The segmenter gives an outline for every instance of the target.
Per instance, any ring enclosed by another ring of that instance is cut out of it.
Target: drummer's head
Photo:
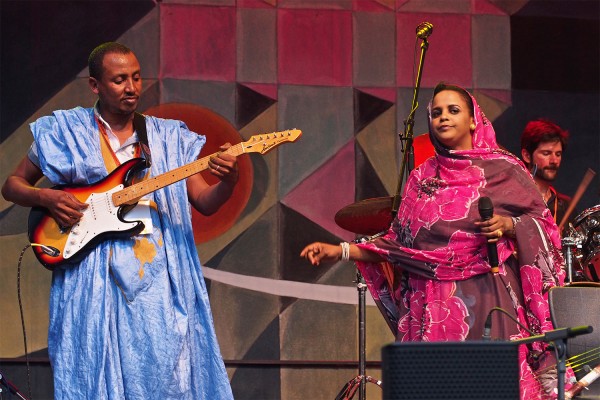
[[[562,154],[566,147],[570,133],[554,123],[545,119],[539,119],[528,122],[521,136],[521,155],[523,160],[527,165],[534,176],[540,179],[550,182],[555,180],[562,158]]]

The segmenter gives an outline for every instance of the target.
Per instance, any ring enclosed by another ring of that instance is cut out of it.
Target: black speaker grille
[[[393,343],[382,348],[382,380],[384,400],[435,400],[462,399],[485,400],[514,400],[519,398],[518,346],[509,342],[478,342]]]

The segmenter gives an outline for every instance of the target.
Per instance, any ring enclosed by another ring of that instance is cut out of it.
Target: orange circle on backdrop
[[[206,136],[206,142],[199,156],[204,157],[219,151],[219,147],[226,143],[239,144],[243,139],[237,130],[222,116],[204,107],[192,104],[182,103],[168,103],[152,107],[145,111],[144,114],[162,118],[179,120],[184,121],[188,128],[192,131]],[[249,199],[253,185],[253,170],[251,160],[247,154],[243,154],[237,157],[239,172],[239,180],[230,199],[214,214],[210,216],[204,216],[192,207],[192,221],[195,243],[203,243],[209,241],[221,235],[233,226],[245,207]],[[211,185],[220,181],[207,170],[200,172],[207,183]]]

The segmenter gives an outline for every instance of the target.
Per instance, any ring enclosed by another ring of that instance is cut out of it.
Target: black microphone
[[[481,219],[484,221],[491,219],[494,211],[492,202],[489,197],[481,197],[478,202],[478,208]],[[491,265],[491,272],[495,274],[498,273],[499,269],[497,246],[495,242],[487,242],[487,248],[489,264]]]
[[[416,34],[417,38],[424,39],[425,39],[431,35],[433,29],[433,25],[431,23],[427,22],[423,22],[417,26],[416,30]]]
[[[491,339],[492,316],[493,311],[496,309],[492,309],[488,314],[484,326],[484,331],[482,336],[482,340],[485,341],[490,341]]]

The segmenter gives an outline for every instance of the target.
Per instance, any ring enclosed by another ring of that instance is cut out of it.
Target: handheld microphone
[[[491,219],[494,211],[492,202],[489,197],[481,197],[478,202],[478,208],[480,216],[483,221]],[[491,272],[495,274],[499,273],[499,267],[497,247],[495,242],[490,243],[488,240],[487,244],[488,260],[491,267]]]
[[[416,34],[417,38],[421,39],[425,39],[431,35],[433,29],[433,25],[431,23],[427,22],[423,22],[417,26],[416,30]]]

